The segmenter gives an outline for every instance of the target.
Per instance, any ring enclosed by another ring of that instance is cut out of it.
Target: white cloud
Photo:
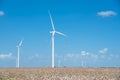
[[[0,11],[0,16],[3,16],[4,14],[4,12],[2,11]]]
[[[105,48],[99,51],[100,54],[105,54],[108,50],[108,48]]]
[[[94,54],[86,51],[81,51],[81,56],[84,57],[91,59],[95,59],[94,60],[98,59],[98,54]]]
[[[96,54],[91,54],[91,58],[96,60],[97,59],[100,57]]]
[[[12,53],[8,53],[10,54],[0,54],[0,59],[11,58],[12,58]]]
[[[38,54],[36,54],[31,56],[30,55],[29,59],[33,59],[40,58],[40,55]]]
[[[81,51],[81,55],[84,56],[88,56],[89,54],[89,52],[83,51]]]
[[[79,59],[84,58],[88,59],[86,58],[94,60],[101,59],[102,56],[105,56],[100,54],[102,54],[103,54],[107,53],[108,49],[109,48],[105,48],[101,50],[100,49],[98,53],[99,53],[98,55],[96,52],[96,54],[86,51],[84,51],[84,50],[79,53],[81,54],[76,53],[72,53],[66,54],[66,58],[75,59]]]
[[[71,58],[75,56],[75,54],[68,54],[65,56]]]
[[[65,55],[67,56],[65,57],[70,58],[77,58],[81,55],[73,53],[70,53]]]
[[[109,10],[111,11],[102,11],[97,13],[98,16],[105,17],[116,16],[118,14],[116,12]]]

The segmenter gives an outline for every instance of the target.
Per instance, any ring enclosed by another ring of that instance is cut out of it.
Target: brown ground
[[[14,68],[0,68],[0,80],[120,80],[120,68],[54,68],[56,69],[48,68],[18,68],[20,69]]]

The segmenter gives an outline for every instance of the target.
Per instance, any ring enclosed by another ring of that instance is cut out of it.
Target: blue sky
[[[120,32],[120,1],[118,0],[72,0],[68,1],[62,0],[59,1],[55,0],[0,0],[0,67],[16,67],[17,50],[16,45],[21,41],[19,40],[24,39],[21,49],[20,62],[20,66],[23,67],[50,67],[51,65],[51,34],[49,33],[52,29],[49,16],[48,14],[48,10],[50,10],[55,26],[56,30],[61,32],[67,35],[66,37],[59,35],[55,34],[55,65],[61,67],[65,66],[72,67],[82,67],[80,66],[87,67],[120,67],[120,60],[119,62],[120,56],[120,36],[119,38]]]

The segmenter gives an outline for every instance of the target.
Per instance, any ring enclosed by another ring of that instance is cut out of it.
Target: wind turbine
[[[52,17],[49,11],[48,11],[51,23],[52,29],[53,30],[49,32],[52,34],[52,39],[51,37],[52,41],[52,68],[54,68],[55,67],[54,62],[54,51],[55,53],[54,49],[55,45],[54,47],[54,36],[57,32],[57,34],[65,36],[64,34],[55,30],[54,24],[52,18]]]
[[[17,61],[17,65],[16,65],[18,69],[20,66],[20,47],[22,46],[23,40],[21,40],[19,44],[16,46],[18,49],[18,56]]]

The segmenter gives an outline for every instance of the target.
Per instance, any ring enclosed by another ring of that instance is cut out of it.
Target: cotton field
[[[49,68],[0,68],[0,80],[120,80],[120,68],[53,68],[55,69]]]

